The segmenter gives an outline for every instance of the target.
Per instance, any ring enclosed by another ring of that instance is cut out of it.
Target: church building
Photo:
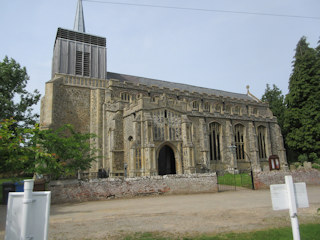
[[[282,135],[278,123],[267,105],[251,94],[248,86],[246,94],[235,93],[171,82],[111,72],[107,71],[106,38],[85,33],[82,0],[78,0],[74,30],[58,28],[53,50],[52,69],[52,79],[46,83],[45,94],[41,101],[41,129],[57,128],[64,124],[72,124],[77,131],[84,133],[93,133],[98,136],[93,143],[99,150],[102,157],[86,172],[91,177],[96,177],[99,170],[105,169],[111,177],[128,175],[128,177],[213,172],[220,170],[232,171],[251,168],[255,171],[268,171],[272,169],[285,169],[287,164]]]

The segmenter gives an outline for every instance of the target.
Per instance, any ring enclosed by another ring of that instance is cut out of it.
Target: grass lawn
[[[251,176],[250,175],[246,173],[238,174],[233,174],[227,173],[221,176],[218,175],[218,183],[224,185],[229,185],[241,187],[247,187],[251,188],[252,184]]]
[[[124,240],[176,240],[180,239],[187,240],[226,240],[230,239],[243,240],[292,240],[293,236],[292,235],[291,227],[286,227],[282,228],[277,228],[260,231],[249,232],[245,233],[228,233],[216,235],[202,235],[195,237],[172,238],[170,237],[161,236],[161,234],[155,233],[137,233],[134,235],[125,237]],[[300,235],[302,240],[316,240],[320,239],[320,224],[305,224],[300,226]]]

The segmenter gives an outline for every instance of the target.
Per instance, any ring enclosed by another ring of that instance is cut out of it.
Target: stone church
[[[127,177],[212,172],[223,169],[231,171],[250,167],[255,171],[286,168],[287,164],[282,135],[276,119],[266,104],[262,102],[250,93],[247,86],[247,94],[234,93],[218,90],[116,73],[107,71],[106,48],[106,38],[86,33],[81,0],[78,0],[74,30],[58,28],[53,50],[52,69],[52,79],[46,83],[45,94],[41,101],[41,125],[42,129],[56,128],[64,124],[72,124],[77,131],[94,133],[98,136],[93,143],[100,151],[101,159],[93,164],[87,173],[92,177],[97,176],[98,171],[104,169],[113,177],[126,175]],[[269,156],[276,156],[277,161],[270,163]]]

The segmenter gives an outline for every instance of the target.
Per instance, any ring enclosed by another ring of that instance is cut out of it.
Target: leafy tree
[[[32,112],[33,111],[32,106],[38,103],[40,96],[39,92],[36,89],[33,93],[29,93],[26,89],[26,86],[29,79],[25,67],[22,68],[14,59],[10,59],[6,56],[2,62],[0,62],[0,119],[7,119],[14,118],[17,124],[22,124],[26,126],[30,126],[35,124],[37,119],[38,119],[39,115]]]
[[[66,125],[56,130],[40,130],[38,126],[31,128],[16,126],[16,121],[12,119],[0,122],[0,174],[5,174],[9,175],[18,174],[31,174],[35,173],[42,174],[46,174],[55,179],[64,176],[75,175],[78,170],[85,170],[90,168],[91,164],[97,157],[95,153],[97,150],[91,147],[90,141],[94,136],[91,134],[82,134],[75,132],[71,125]]]
[[[302,37],[297,45],[293,63],[293,71],[290,77],[289,84],[289,92],[286,97],[287,108],[285,112],[284,125],[285,130],[287,133],[286,138],[286,142],[289,147],[301,155],[307,155],[310,161],[318,162],[320,155],[320,76],[320,63],[319,52],[320,46],[316,49],[310,48],[305,37]]]
[[[276,116],[278,120],[278,124],[283,132],[284,113],[286,107],[285,104],[284,99],[284,95],[282,95],[282,91],[274,84],[272,90],[269,85],[268,83],[266,86],[265,92],[262,97],[261,100],[264,102],[268,102],[269,104],[269,106],[275,117]]]
[[[38,161],[37,171],[42,173],[46,172],[51,174],[55,178],[59,177],[62,175],[67,176],[71,176],[76,174],[78,170],[86,170],[90,168],[92,162],[98,158],[97,154],[97,149],[93,148],[89,140],[94,140],[95,135],[88,133],[84,134],[76,132],[72,126],[67,124],[63,126],[56,130],[51,129],[47,130],[38,131],[36,138],[38,143],[44,151],[45,150],[47,153],[51,153],[51,155],[54,159],[54,164],[46,161],[50,161],[53,159],[47,159],[45,158]]]
[[[31,153],[31,149],[27,146],[28,144],[27,137],[29,132],[27,129],[18,127],[13,128],[12,126],[16,123],[13,119],[8,119],[1,122],[0,133],[0,173],[11,174],[15,173],[19,173],[23,169],[27,169],[30,163],[29,158],[32,154]]]

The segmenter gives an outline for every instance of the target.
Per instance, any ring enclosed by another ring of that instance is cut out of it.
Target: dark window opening
[[[82,55],[83,55],[81,51],[76,51],[76,75],[82,75]]]
[[[210,156],[211,160],[221,160],[220,141],[220,125],[217,123],[211,123],[209,126],[210,132],[209,136],[210,152]]]
[[[90,76],[90,53],[84,52],[84,56],[83,69],[83,75],[86,76]]]
[[[265,131],[266,133],[265,127],[261,126],[259,126],[258,129],[258,143],[259,157],[261,160],[265,160],[267,158],[266,151],[266,140]]]
[[[77,51],[76,52],[75,74],[77,75],[90,76],[90,53],[87,52]]]
[[[236,152],[236,156],[237,160],[245,160],[244,142],[244,128],[243,126],[238,124],[238,125],[235,126],[235,139]]]

